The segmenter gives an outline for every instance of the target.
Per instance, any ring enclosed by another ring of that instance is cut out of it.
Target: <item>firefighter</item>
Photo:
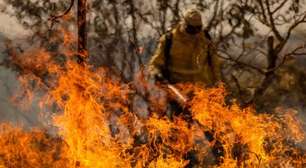
[[[169,83],[188,82],[196,83],[199,82],[208,85],[212,85],[221,80],[221,63],[217,56],[208,33],[204,31],[200,12],[195,9],[191,9],[186,12],[181,22],[161,37],[157,48],[148,65],[148,71],[151,78],[158,80],[166,79]]]
[[[189,82],[203,84],[206,86],[211,86],[217,84],[221,79],[221,61],[218,59],[215,48],[207,31],[203,30],[202,18],[200,12],[195,9],[191,9],[186,12],[181,22],[168,32],[161,36],[156,50],[147,67],[150,77],[156,80],[163,81],[171,84]],[[192,114],[188,107],[188,102],[187,106],[181,105],[181,98],[179,101],[177,97],[181,97],[178,89],[175,91],[172,90],[168,96],[168,107],[166,111],[167,117],[171,119],[175,116],[181,115],[189,123],[197,123],[192,119]],[[212,147],[212,154],[217,158],[221,158],[223,155],[223,148],[213,136],[214,134],[213,130],[205,132],[206,139],[211,142],[215,140],[217,144]],[[190,167],[200,162],[201,158],[196,157],[197,152],[189,151],[186,157],[191,162],[185,167]],[[186,100],[186,102],[189,98],[189,95]]]

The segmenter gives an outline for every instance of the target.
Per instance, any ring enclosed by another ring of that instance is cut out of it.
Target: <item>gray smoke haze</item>
[[[4,66],[0,66],[0,122],[9,122],[13,124],[21,124],[26,127],[38,127],[42,126],[39,118],[39,112],[38,103],[35,99],[32,104],[30,104],[28,109],[24,110],[21,110],[22,102],[14,102],[12,98],[17,95],[20,89],[20,84],[18,81],[16,72],[11,69],[7,68]],[[2,62],[5,57],[7,57],[6,49],[5,47],[5,43],[7,39],[12,39],[10,40],[19,39],[15,35],[19,34],[17,33],[15,34],[9,33],[5,32],[0,32],[0,62]],[[24,33],[21,29],[17,31],[21,31],[19,35]],[[0,31],[4,30],[3,26]]]

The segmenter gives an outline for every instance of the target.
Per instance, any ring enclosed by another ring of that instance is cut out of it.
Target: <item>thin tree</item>
[[[78,56],[79,60],[77,61],[84,62],[86,58],[87,60],[88,55],[87,42],[87,35],[86,22],[87,4],[87,0],[78,0],[77,12],[77,16],[78,34]]]

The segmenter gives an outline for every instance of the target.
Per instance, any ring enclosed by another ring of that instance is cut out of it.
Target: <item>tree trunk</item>
[[[268,45],[268,56],[267,54],[268,62],[268,72],[265,74],[265,78],[262,84],[257,90],[256,92],[257,96],[263,95],[263,94],[270,85],[274,77],[274,73],[273,69],[276,67],[277,59],[278,58],[277,54],[274,49],[274,39],[271,35],[268,39],[267,43]]]
[[[277,65],[278,55],[274,48],[274,39],[271,35],[268,39],[267,43],[268,47],[268,53],[267,57],[268,61],[268,70],[265,74],[264,80],[263,81],[260,87],[258,87],[255,91],[254,100],[255,98],[255,104],[264,104],[264,103],[260,101],[266,101],[264,100],[263,100],[265,91],[266,91],[273,81],[275,77],[275,74],[274,69],[275,69]]]
[[[88,57],[87,43],[87,39],[86,20],[86,13],[87,5],[86,7],[87,1],[88,0],[78,0],[77,12],[77,16],[78,34],[78,61],[80,62],[84,62]]]

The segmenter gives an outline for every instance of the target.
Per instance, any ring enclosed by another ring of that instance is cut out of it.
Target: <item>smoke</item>
[[[8,122],[14,125],[22,126],[25,128],[41,127],[42,128],[48,127],[48,123],[50,118],[45,116],[41,115],[41,109],[39,106],[39,101],[41,97],[40,93],[33,93],[32,98],[34,98],[30,101],[27,100],[28,96],[24,91],[22,86],[18,77],[18,71],[13,67],[9,67],[10,55],[9,57],[6,44],[7,42],[7,36],[4,34],[0,34],[0,117],[0,123]]]

